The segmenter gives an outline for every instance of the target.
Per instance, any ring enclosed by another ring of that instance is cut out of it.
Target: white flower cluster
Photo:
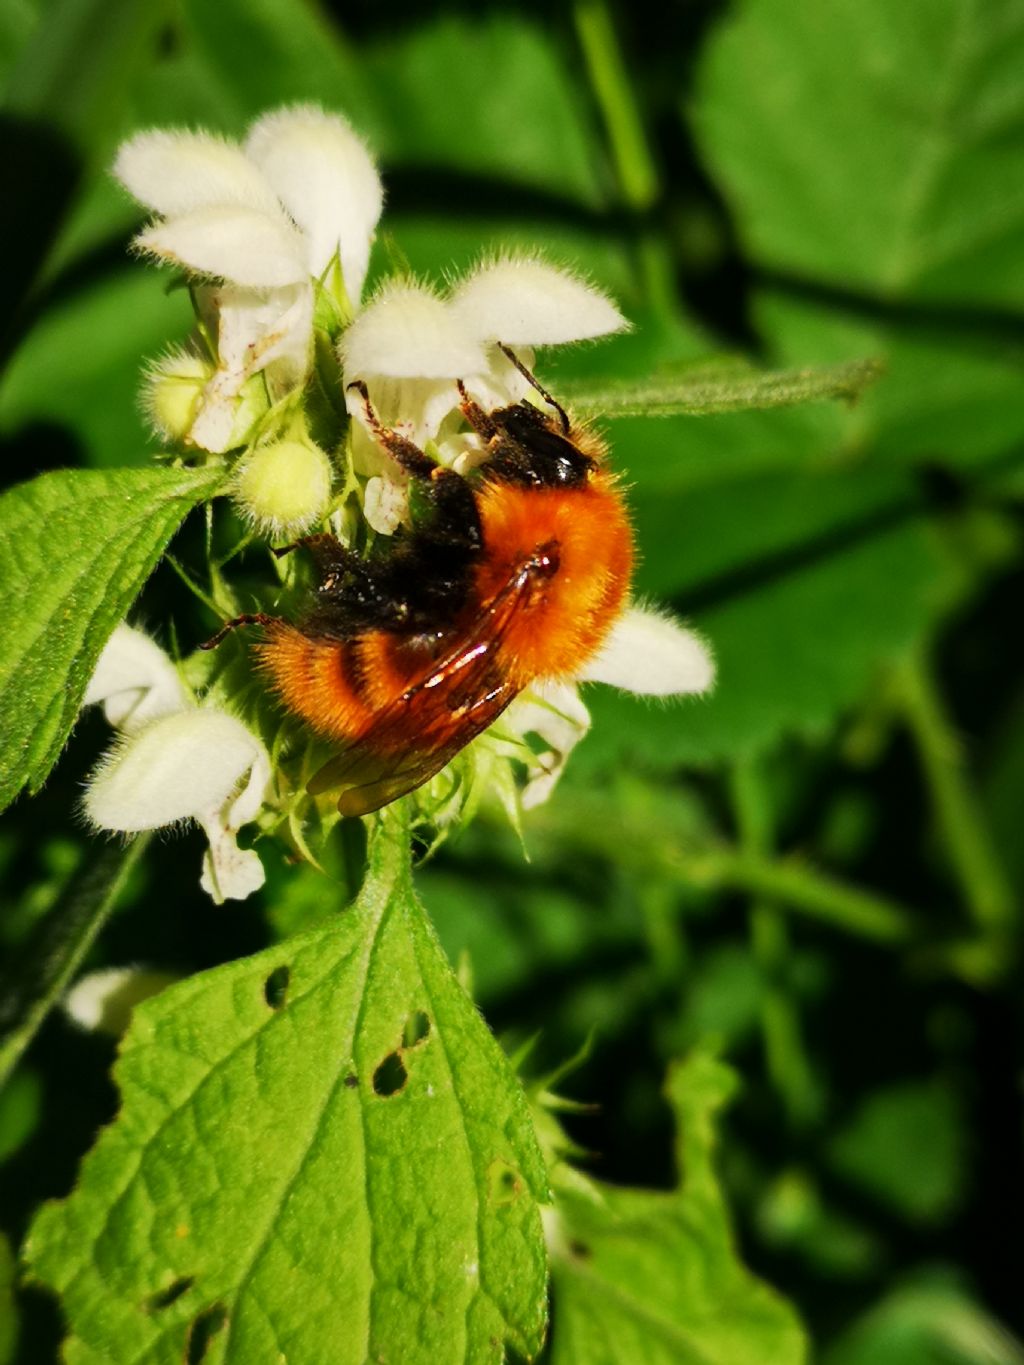
[[[307,435],[299,399],[317,359],[317,337],[337,338],[338,381],[351,418],[347,447],[368,524],[378,533],[391,534],[408,518],[407,477],[379,445],[362,392],[369,394],[377,420],[406,436],[440,462],[463,473],[486,458],[481,440],[462,420],[458,382],[487,410],[538,396],[498,343],[531,368],[536,347],[578,342],[623,330],[628,325],[611,300],[580,277],[530,256],[503,256],[485,262],[441,293],[411,279],[392,279],[359,307],[372,241],[384,198],[370,153],[344,120],[315,108],[297,107],[267,114],[254,125],[241,146],[203,132],[143,132],[122,146],[114,169],[121,183],[158,217],[137,238],[138,249],[184,269],[191,278],[205,347],[167,357],[150,375],[149,406],[158,428],[181,445],[216,455],[242,449],[234,470],[235,499],[252,522],[270,535],[297,534],[325,516],[333,478],[328,457]],[[216,899],[245,896],[264,880],[256,854],[239,850],[234,833],[259,812],[271,771],[264,746],[232,716],[186,701],[171,662],[146,636],[121,626],[104,653],[86,701],[101,701],[123,738],[92,780],[85,808],[102,828],[129,832],[195,818],[210,838],[202,883]],[[702,692],[711,685],[714,664],[700,639],[658,612],[634,605],[615,624],[603,648],[574,681],[600,681],[653,697]],[[541,681],[522,694],[483,743],[493,756],[512,751],[529,769],[522,805],[545,801],[590,718],[572,681]],[[544,745],[540,754],[519,741],[529,733]]]
[[[203,370],[204,357],[173,355],[156,370],[153,392],[166,394],[162,378],[193,380],[195,390],[183,422],[168,434],[215,453],[237,446],[259,412],[260,396],[244,390],[254,375],[262,375],[271,403],[303,382],[311,369],[316,283],[330,284],[339,307],[360,296],[383,199],[382,186],[370,153],[345,121],[308,105],[270,113],[252,125],[243,147],[205,132],[151,130],[137,135],[120,147],[113,173],[138,201],[160,216],[135,239],[138,249],[183,269],[206,284],[198,289],[198,305],[216,350],[215,363]],[[159,422],[161,404],[150,404]],[[340,279],[329,279],[334,266]]]

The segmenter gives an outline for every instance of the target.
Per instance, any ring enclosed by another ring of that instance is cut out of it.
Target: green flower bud
[[[197,413],[200,399],[213,372],[212,367],[199,356],[183,351],[169,354],[154,364],[147,373],[142,395],[143,407],[153,429],[166,440],[182,444],[188,437]]]
[[[296,440],[282,440],[254,448],[239,464],[234,480],[234,498],[244,517],[261,531],[273,537],[302,534],[325,513],[331,490],[332,472],[328,456],[316,445]]]

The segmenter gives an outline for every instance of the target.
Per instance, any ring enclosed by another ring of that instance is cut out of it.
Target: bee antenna
[[[239,627],[249,625],[259,625],[264,626],[273,624],[276,618],[264,613],[249,613],[240,615],[226,622],[218,632],[208,640],[200,644],[199,648],[205,651],[211,650],[217,647],[229,633]]]
[[[570,431],[571,423],[565,410],[526,367],[514,352],[506,345],[499,341],[498,348],[526,380],[559,415],[565,435]]]

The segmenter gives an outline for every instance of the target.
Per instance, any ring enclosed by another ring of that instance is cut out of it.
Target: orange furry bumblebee
[[[256,622],[267,630],[258,650],[259,666],[287,708],[304,719],[317,733],[344,746],[309,782],[310,793],[336,792],[343,815],[368,814],[423,784],[495,720],[522,690],[539,679],[571,679],[597,651],[626,604],[633,558],[632,532],[615,477],[604,466],[605,446],[594,434],[573,422],[507,349],[506,353],[553,408],[552,416],[525,401],[486,413],[460,388],[462,413],[485,444],[486,461],[467,478],[437,464],[403,436],[378,424],[364,386],[358,385],[376,439],[411,476],[419,513],[410,532],[395,537],[384,555],[360,557],[326,534],[298,542],[312,553],[320,578],[314,606],[298,624],[260,614],[235,618],[205,646],[213,647],[233,625]]]

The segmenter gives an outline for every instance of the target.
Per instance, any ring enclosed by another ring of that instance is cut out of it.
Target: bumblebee
[[[598,650],[627,602],[633,559],[633,533],[616,477],[606,468],[606,446],[593,432],[575,422],[505,346],[501,349],[546,401],[548,412],[525,400],[486,412],[459,383],[461,414],[484,446],[484,462],[466,477],[433,461],[415,444],[378,421],[365,386],[357,382],[373,437],[411,478],[421,516],[383,555],[360,556],[326,533],[297,542],[312,555],[319,581],[311,609],[296,623],[262,614],[237,617],[203,647],[213,647],[237,624],[260,624],[266,637],[256,646],[258,665],[285,706],[341,749],[309,782],[310,794],[336,793],[339,810],[348,817],[370,813],[425,783],[498,717],[521,691],[538,680],[571,680]]]

